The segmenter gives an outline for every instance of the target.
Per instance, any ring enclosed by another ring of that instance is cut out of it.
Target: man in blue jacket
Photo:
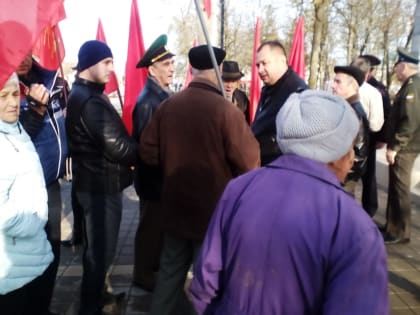
[[[62,177],[65,172],[65,166],[68,153],[65,126],[65,112],[68,90],[66,81],[58,77],[58,72],[42,68],[32,57],[30,52],[21,63],[16,71],[19,77],[21,90],[21,108],[20,121],[32,140],[39,156],[43,171],[48,194],[48,221],[46,227],[47,236],[51,244],[54,255],[53,261],[43,276],[45,282],[44,289],[38,298],[43,301],[45,314],[50,314],[49,309],[60,259],[61,223],[61,216],[62,206],[60,186],[58,179]]]

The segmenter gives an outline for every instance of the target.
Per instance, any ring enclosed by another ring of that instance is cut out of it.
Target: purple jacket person
[[[226,314],[235,315],[288,314],[292,315],[315,314],[353,315],[358,314],[382,315],[389,314],[388,285],[386,254],[382,238],[376,226],[363,209],[342,189],[341,184],[354,161],[353,142],[359,129],[358,119],[349,104],[341,98],[324,92],[308,90],[300,94],[293,94],[281,109],[276,120],[278,144],[284,155],[264,167],[233,179],[227,186],[210,223],[201,251],[194,268],[194,277],[190,289],[192,301],[198,314]]]

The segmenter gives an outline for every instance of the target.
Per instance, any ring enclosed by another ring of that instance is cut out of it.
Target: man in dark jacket
[[[42,276],[44,289],[36,299],[43,305],[44,313],[48,314],[60,258],[61,218],[62,204],[60,186],[58,179],[64,175],[65,171],[66,160],[68,153],[65,126],[65,120],[64,113],[68,91],[66,81],[57,76],[58,72],[42,68],[32,57],[31,51],[21,63],[16,71],[19,77],[21,92],[21,108],[20,121],[31,138],[37,151],[43,170],[48,196],[48,221],[46,227],[47,237],[51,244],[54,255],[54,260]]]
[[[403,84],[395,97],[389,116],[386,128],[386,133],[388,137],[386,156],[389,167],[389,177],[388,194],[384,240],[386,244],[406,243],[409,242],[411,234],[411,200],[410,196],[411,180],[411,174],[414,162],[420,151],[420,89],[419,60],[418,56],[399,47],[398,52],[398,58],[395,68],[395,72],[397,79]]]
[[[257,51],[256,62],[259,76],[265,85],[262,89],[261,96],[256,111],[254,120],[251,126],[252,130],[260,145],[261,155],[261,165],[263,166],[269,163],[282,154],[276,142],[276,130],[275,121],[277,113],[290,95],[295,92],[300,92],[308,88],[305,82],[288,66],[286,53],[284,47],[278,40],[274,41],[268,41],[261,44]]]
[[[140,220],[136,234],[133,276],[133,283],[148,291],[152,291],[155,285],[155,272],[158,270],[160,254],[162,247],[163,238],[161,225],[162,223],[162,218],[160,198],[161,188],[161,173],[159,167],[148,166],[140,161],[136,166],[134,176],[134,182],[136,191],[140,199]],[[137,68],[148,67],[148,77],[145,86],[137,99],[133,113],[133,131],[132,135],[135,141],[138,142],[142,131],[149,122],[162,101],[169,97],[171,93],[169,87],[173,80],[174,68],[174,55],[166,49],[167,39],[167,35],[160,35],[152,44],[138,63]]]
[[[225,60],[222,65],[222,72],[221,76],[223,81],[226,99],[230,101],[241,110],[244,114],[247,122],[250,123],[249,105],[250,103],[246,93],[239,89],[240,80],[244,75],[240,70],[237,61]]]
[[[230,179],[259,166],[259,154],[258,145],[241,111],[223,98],[211,60],[207,45],[193,47],[189,52],[189,60],[193,70],[193,79],[187,88],[163,102],[143,132],[140,142],[140,154],[145,163],[161,166],[163,171],[162,201],[163,213],[164,244],[160,260],[159,274],[153,297],[150,314],[155,315],[172,314],[182,294],[187,273],[199,250],[215,206],[225,186]],[[213,48],[218,66],[224,60],[225,50]],[[188,315],[190,310],[185,310],[182,314]]]
[[[360,121],[360,128],[358,136],[354,146],[355,157],[353,166],[344,181],[344,188],[354,196],[357,181],[362,177],[366,169],[369,145],[369,123],[359,99],[359,87],[364,83],[364,73],[358,68],[351,66],[336,66],[334,68],[335,76],[332,85],[333,94],[337,95],[347,100],[347,101],[355,111]]]
[[[117,112],[103,91],[113,69],[113,60],[111,51],[107,45],[99,41],[94,40],[85,42],[79,50],[77,69],[78,73],[69,97],[66,125],[70,150],[73,161],[73,178],[76,197],[83,209],[84,219],[84,240],[83,273],[81,289],[81,297],[79,314],[102,314],[103,300],[106,273],[114,258],[122,212],[122,190],[132,183],[131,168],[137,162],[137,144],[128,134]]]

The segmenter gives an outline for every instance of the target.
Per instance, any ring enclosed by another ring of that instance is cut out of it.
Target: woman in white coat
[[[42,294],[42,274],[54,258],[44,228],[48,217],[47,196],[43,174],[39,159],[34,147],[29,137],[18,121],[19,115],[19,102],[20,96],[19,83],[16,73],[12,75],[0,90],[0,253],[0,314],[39,314],[37,306],[38,297]]]

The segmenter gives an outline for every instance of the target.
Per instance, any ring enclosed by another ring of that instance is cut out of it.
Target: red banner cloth
[[[136,65],[140,59],[145,53],[144,43],[143,38],[140,19],[138,11],[137,0],[132,0],[129,32],[128,49],[125,73],[125,85],[124,102],[122,119],[130,135],[132,131],[132,114],[136,99],[146,82],[147,78],[147,68],[136,69]]]
[[[105,92],[106,94],[110,94],[113,92],[118,90],[118,81],[115,72],[112,72],[110,76],[110,81],[106,84],[105,88]],[[102,24],[101,19],[98,19],[98,25],[97,30],[96,39],[105,43],[106,43],[106,39]]]
[[[211,16],[211,0],[203,0],[204,11],[205,11],[209,19]]]
[[[63,0],[30,0],[8,1],[0,1],[0,87],[2,87],[6,81],[33,47],[35,42],[47,26],[56,24],[60,15],[61,10],[63,10]]]
[[[252,64],[251,81],[250,90],[250,122],[254,121],[255,114],[260,96],[261,92],[261,82],[260,78],[258,74],[258,69],[256,66],[256,60],[257,50],[260,45],[261,23],[261,17],[257,17],[257,20],[255,28],[254,39],[253,55]]]
[[[289,55],[289,64],[298,75],[305,81],[305,61],[304,38],[304,20],[302,16],[298,18],[298,19],[293,36],[292,41],[291,47]]]

